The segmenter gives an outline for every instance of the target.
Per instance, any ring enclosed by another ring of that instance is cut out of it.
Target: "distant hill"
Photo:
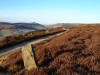
[[[31,23],[12,23],[4,22],[0,22],[0,37],[9,36],[9,35],[18,34],[30,31],[41,29],[45,29],[45,26],[44,26],[40,24],[35,22]]]
[[[40,29],[44,29],[46,27],[38,23],[32,22],[34,23],[12,23],[4,22],[0,22],[0,29],[34,29],[35,30]]]
[[[92,25],[92,26],[96,25],[100,25],[100,23],[88,23],[90,24],[86,23],[88,24],[82,23],[55,23],[57,24],[48,25],[45,27],[49,28],[62,27],[66,27],[79,26],[83,26]]]
[[[78,25],[78,23],[56,23],[58,24],[48,25],[45,27],[50,28],[61,27],[70,27],[76,25]]]

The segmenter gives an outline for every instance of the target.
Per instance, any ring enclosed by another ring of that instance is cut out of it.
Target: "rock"
[[[34,51],[31,45],[32,44],[29,44],[25,46],[22,48],[22,56],[24,63],[24,65],[25,69],[29,70],[33,68],[37,68],[36,59]]]

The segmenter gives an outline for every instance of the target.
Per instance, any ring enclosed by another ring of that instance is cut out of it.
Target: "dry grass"
[[[0,49],[2,49],[15,45],[20,43],[23,42],[34,39],[41,38],[41,37],[53,34],[64,31],[62,28],[57,28],[55,29],[43,30],[32,32],[27,33],[23,34],[19,34],[11,36],[8,36],[0,39]],[[47,33],[47,31],[48,31],[48,32]]]
[[[100,26],[96,25],[92,26],[79,26],[71,28],[70,27],[70,31],[53,38],[36,44],[34,45],[33,46],[36,53],[37,60],[39,65],[37,69],[33,69],[29,71],[25,70],[23,64],[22,64],[23,62],[21,57],[21,53],[20,52],[10,55],[9,59],[5,60],[10,64],[13,64],[13,66],[12,65],[9,65],[7,70],[3,71],[0,71],[2,73],[6,72],[6,71],[13,74],[22,75],[99,75],[100,73]],[[21,64],[16,64],[15,62],[19,63]],[[5,62],[4,64],[7,66],[7,65]],[[18,65],[17,66],[14,67],[15,66],[14,65]],[[12,61],[14,62],[9,62]]]

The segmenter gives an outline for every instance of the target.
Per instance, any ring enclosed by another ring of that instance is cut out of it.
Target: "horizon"
[[[96,23],[100,23],[100,13],[99,15],[100,11],[99,9],[100,7],[100,0],[83,0],[85,1],[79,0],[47,0],[49,1],[45,0],[28,0],[30,1],[24,0],[16,0],[12,1],[14,0],[4,1],[5,0],[1,1],[0,2],[0,22],[9,22],[13,23],[22,22],[31,23],[29,22],[34,22],[42,24],[48,24],[65,23],[85,23],[89,24],[92,23],[92,24]]]
[[[1,22],[0,20],[0,23],[13,23],[11,24],[18,23],[36,23],[40,24],[42,23],[34,22],[3,22],[5,21]],[[63,22],[63,23],[72,24],[100,24],[100,23],[76,23],[72,22],[74,23],[68,22]],[[58,24],[62,24],[62,22],[61,23],[57,22],[59,23],[47,24],[41,24],[45,26],[45,25],[49,25]]]

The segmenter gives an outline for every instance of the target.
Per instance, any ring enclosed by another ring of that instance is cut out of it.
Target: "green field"
[[[16,30],[12,29],[14,30],[0,30],[0,38],[7,36],[8,36],[16,34],[22,34],[20,33],[28,32],[28,30]]]

